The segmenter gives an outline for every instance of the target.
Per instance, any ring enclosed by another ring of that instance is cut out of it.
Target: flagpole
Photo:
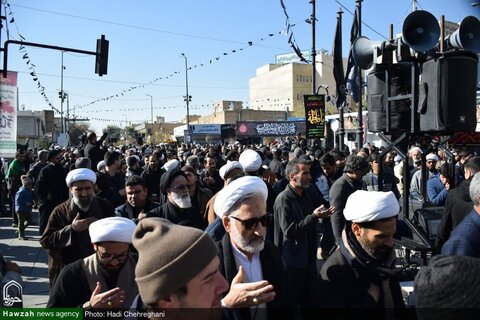
[[[358,113],[358,124],[356,134],[357,151],[359,151],[361,147],[362,149],[363,143],[363,123],[362,108],[363,110],[362,101],[362,92],[363,88],[362,83],[362,73],[360,69],[357,75],[357,82],[359,85],[359,89],[358,87],[359,92]],[[362,21],[361,14],[361,4],[363,0],[356,0],[356,6],[358,10],[358,37],[360,37],[362,33],[361,32],[361,25]]]

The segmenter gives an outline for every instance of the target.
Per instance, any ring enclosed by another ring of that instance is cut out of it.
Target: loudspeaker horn
[[[373,64],[374,58],[374,53],[376,57],[382,49],[380,48],[384,45],[384,41],[373,41],[366,37],[361,36],[355,40],[352,48],[352,52],[353,58],[357,66],[365,70],[371,68]]]
[[[402,29],[402,41],[417,52],[425,52],[433,48],[438,42],[440,35],[440,28],[437,20],[431,13],[421,10],[410,13],[404,21]]]
[[[476,17],[472,16],[468,16],[462,20],[458,29],[446,39],[449,46],[454,48],[463,49],[476,53],[480,53],[480,21]]]

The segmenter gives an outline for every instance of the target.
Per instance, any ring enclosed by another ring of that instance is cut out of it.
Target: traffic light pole
[[[61,93],[60,100],[61,98],[61,110],[60,108],[61,114],[61,132],[64,133],[64,115],[63,109],[64,99],[63,80],[63,72],[64,68],[63,61],[63,57],[64,51],[61,51]]]
[[[56,46],[49,45],[37,43],[29,42],[14,40],[5,40],[3,51],[4,51],[3,68],[3,78],[7,78],[8,62],[8,47],[10,44],[14,44],[26,46],[36,47],[48,49],[64,51],[78,53],[82,54],[93,55],[97,57],[97,60],[101,60],[106,62],[108,57],[108,50],[106,51],[98,52],[82,50],[71,48]],[[107,41],[102,34],[102,41]],[[106,75],[106,72],[101,73]]]

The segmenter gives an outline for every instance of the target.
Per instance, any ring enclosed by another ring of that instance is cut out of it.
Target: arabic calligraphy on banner
[[[325,95],[304,95],[304,103],[306,119],[306,139],[320,138],[324,138],[325,124]]]
[[[299,133],[304,135],[305,131],[305,121],[279,121],[273,122],[255,121],[249,122],[245,121],[237,122],[236,133],[237,136],[246,137],[252,137],[275,136],[293,136]]]
[[[16,152],[17,140],[16,142],[17,128],[17,111],[16,104],[17,82],[17,72],[7,72],[7,78],[0,77],[0,154],[5,157],[14,157]]]

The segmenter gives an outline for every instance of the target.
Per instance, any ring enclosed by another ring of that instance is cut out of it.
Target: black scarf
[[[343,240],[339,248],[351,266],[356,261],[356,267],[360,267],[363,271],[371,277],[371,279],[378,283],[388,279],[397,277],[401,270],[395,269],[395,253],[393,247],[386,262],[379,261],[367,253],[362,247],[351,230],[350,229],[347,233],[345,229],[342,234]]]

